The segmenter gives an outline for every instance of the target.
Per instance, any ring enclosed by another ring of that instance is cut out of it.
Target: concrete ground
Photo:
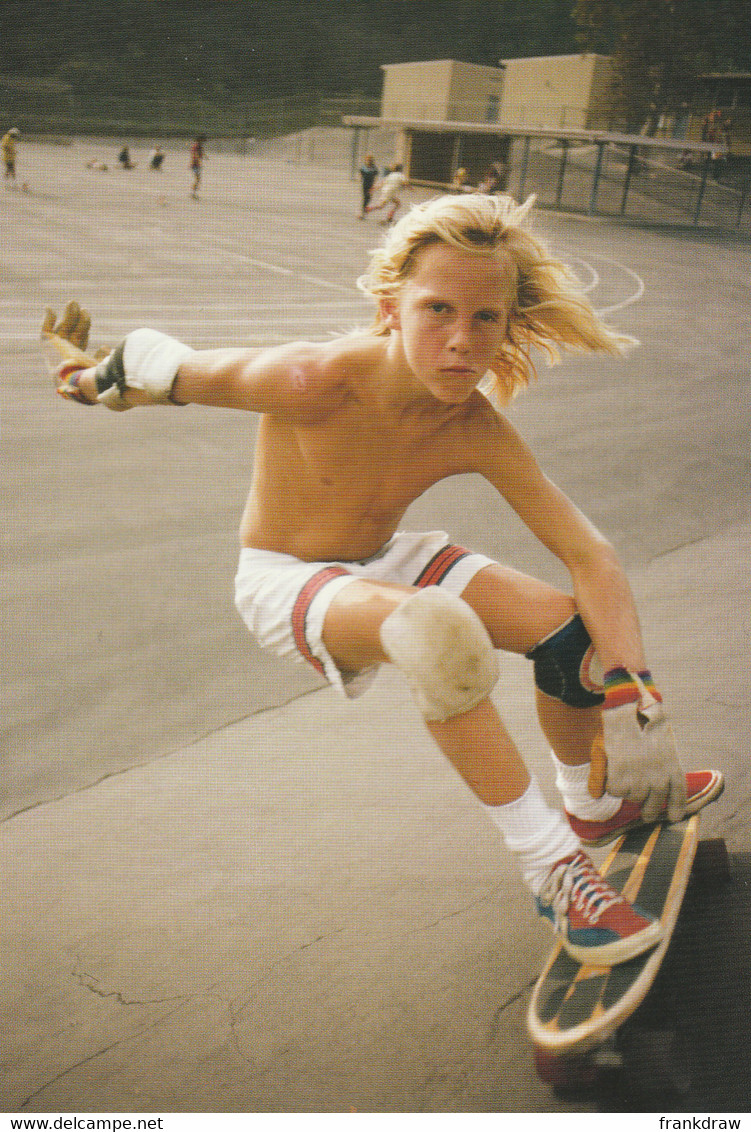
[[[4,262],[0,283],[0,361],[3,370],[4,638],[3,958],[0,979],[3,1044],[0,1108],[7,1112],[319,1112],[544,1113],[650,1111],[657,1102],[634,1087],[575,1097],[557,1096],[535,1076],[524,1030],[525,1005],[550,942],[488,820],[427,738],[396,673],[386,669],[364,700],[344,704],[311,673],[260,657],[231,606],[237,522],[248,479],[255,418],[194,408],[123,414],[82,410],[53,396],[36,348],[42,309],[76,297],[93,313],[95,345],[148,323],[198,346],[268,343],[344,330],[367,319],[368,305],[353,283],[381,229],[357,220],[357,188],[344,171],[210,153],[200,201],[190,200],[186,153],[170,151],[163,174],[150,173],[137,146],[130,174],[113,168],[117,144],[69,146],[23,145],[18,174],[31,191],[0,190]],[[683,1111],[746,1110],[751,1075],[739,1071],[738,1050],[751,1048],[747,953],[751,897],[751,786],[745,742],[751,715],[747,670],[751,531],[748,510],[749,247],[723,234],[661,226],[644,228],[542,213],[537,224],[586,282],[595,305],[643,343],[626,361],[573,359],[550,371],[509,410],[549,473],[614,541],[626,562],[638,598],[651,665],[665,694],[687,766],[716,765],[727,775],[727,792],[706,814],[705,833],[729,840],[735,880],[694,915],[692,998],[684,1036],[697,1070],[691,1087],[670,1106]],[[406,526],[443,527],[456,539],[560,584],[560,569],[482,482],[462,477],[435,487],[411,509]],[[552,769],[535,723],[527,662],[504,655],[497,701],[550,798]],[[700,1045],[690,1022],[700,1017],[715,1054]],[[85,168],[92,156],[110,163],[107,174]],[[735,1056],[720,1057],[731,1034]]]

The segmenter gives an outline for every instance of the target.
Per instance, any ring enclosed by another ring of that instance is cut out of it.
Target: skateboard
[[[534,1048],[536,1069],[541,1079],[558,1088],[596,1085],[603,1069],[618,1066],[617,1032],[643,1002],[653,984],[669,946],[693,868],[702,869],[702,879],[723,881],[728,876],[728,853],[723,840],[699,842],[700,812],[677,824],[661,823],[627,832],[614,845],[600,869],[612,887],[661,921],[663,936],[652,950],[623,963],[611,967],[582,964],[568,955],[559,943],[554,947],[533,990],[527,1016],[527,1028]]]

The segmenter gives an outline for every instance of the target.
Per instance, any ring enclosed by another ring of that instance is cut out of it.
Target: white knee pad
[[[498,678],[497,660],[491,639],[481,620],[466,602],[435,587],[428,587],[410,596],[383,621],[380,632],[382,644],[391,661],[404,672],[418,707],[427,721],[444,720],[468,711],[489,695]]]

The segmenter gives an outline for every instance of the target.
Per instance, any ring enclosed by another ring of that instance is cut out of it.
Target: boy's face
[[[484,254],[465,251],[439,242],[418,252],[413,270],[398,295],[382,301],[382,310],[390,329],[399,333],[405,360],[417,379],[439,401],[450,404],[466,401],[490,367],[507,333],[511,269],[504,253]]]

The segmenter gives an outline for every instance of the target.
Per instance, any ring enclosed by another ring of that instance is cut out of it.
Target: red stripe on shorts
[[[347,570],[337,567],[326,567],[311,577],[300,592],[293,608],[291,621],[295,642],[299,652],[321,675],[325,675],[324,665],[313,655],[308,645],[306,634],[307,617],[310,606],[314,598],[325,585],[334,578],[349,574]]]
[[[417,578],[414,585],[421,588],[440,584],[452,568],[463,558],[469,556],[469,551],[459,545],[451,545],[443,548],[434,555]]]

